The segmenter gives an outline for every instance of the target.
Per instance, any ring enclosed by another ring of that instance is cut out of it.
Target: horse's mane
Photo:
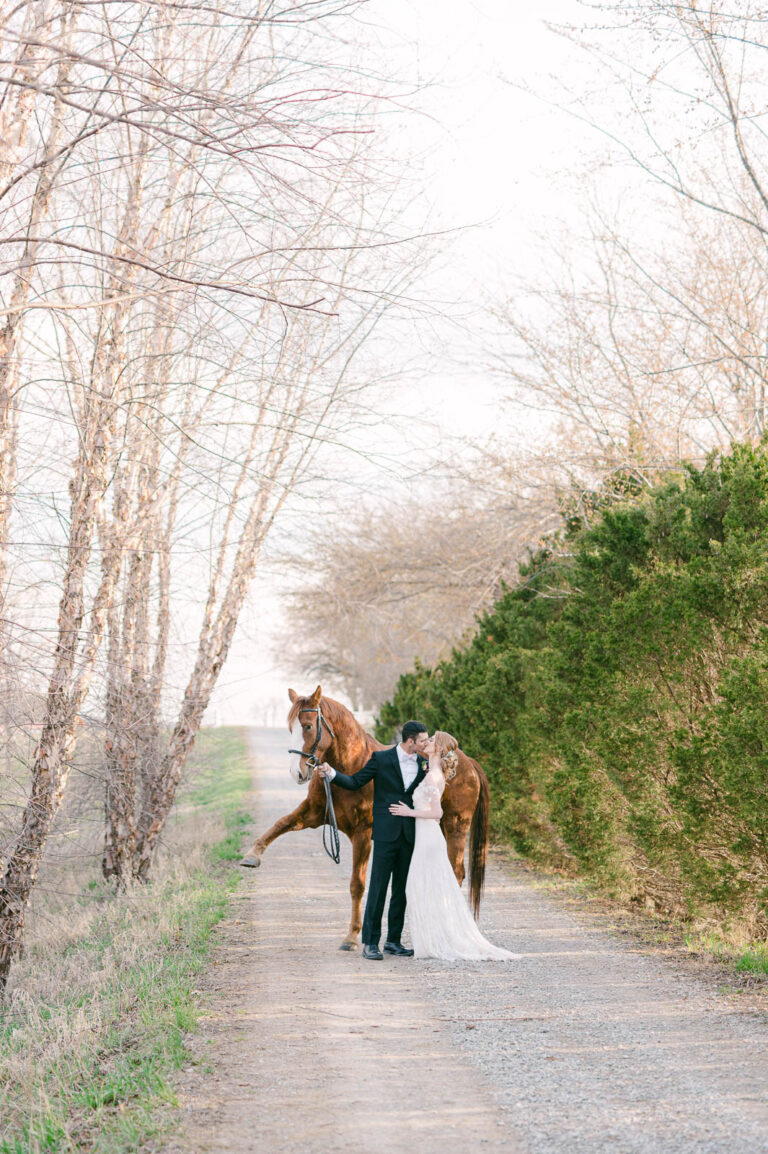
[[[322,696],[319,702],[323,715],[334,729],[335,725],[343,724],[353,727],[362,740],[376,744],[376,739],[364,729],[347,707],[333,699]],[[311,696],[299,697],[293,702],[287,718],[288,729],[292,729],[294,723],[302,710],[317,708]]]

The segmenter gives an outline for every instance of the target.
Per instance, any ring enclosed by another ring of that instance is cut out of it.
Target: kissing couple
[[[362,930],[364,959],[383,960],[379,947],[383,910],[391,881],[391,893],[384,953],[406,957],[415,956],[452,960],[512,959],[520,957],[489,943],[479,931],[450,864],[440,823],[442,817],[441,798],[446,784],[441,758],[459,746],[450,734],[438,730],[431,738],[425,725],[409,720],[402,728],[402,741],[391,748],[374,752],[364,767],[351,776],[323,764],[315,771],[344,789],[357,790],[373,780],[373,858]],[[400,942],[407,906],[413,949],[408,949]]]

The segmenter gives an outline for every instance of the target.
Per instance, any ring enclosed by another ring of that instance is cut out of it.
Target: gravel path
[[[480,924],[491,940],[525,955],[521,962],[456,964],[400,959],[371,963],[336,949],[347,925],[349,853],[337,868],[322,853],[319,831],[305,831],[279,839],[267,852],[261,868],[248,877],[234,916],[225,926],[206,990],[209,1011],[192,1045],[197,1062],[181,1076],[182,1127],[176,1139],[160,1148],[168,1154],[214,1151],[323,1154],[356,1146],[373,1152],[404,1151],[418,1141],[420,1152],[500,1147],[521,1154],[735,1154],[768,1151],[768,1028],[762,1016],[743,1010],[699,981],[602,930],[587,914],[571,914],[524,873],[506,865],[492,865]],[[296,804],[298,790],[286,775],[284,731],[253,731],[259,830]]]
[[[595,927],[585,915],[569,915],[553,899],[507,867],[492,869],[484,927],[491,937],[526,955],[513,976],[432,962],[423,966],[433,977],[431,994],[451,1023],[458,1048],[488,1077],[498,1101],[509,1110],[510,1128],[527,1154],[603,1154],[743,1154],[768,1150],[768,1026],[763,1015],[742,1009],[704,984]]]
[[[337,950],[349,921],[349,845],[345,842],[342,866],[335,866],[322,851],[321,830],[286,835],[269,848],[261,868],[247,874],[232,917],[221,926],[213,964],[201,990],[207,1010],[189,1044],[193,1060],[176,1082],[182,1113],[177,1136],[153,1148],[167,1154],[320,1154],[362,1148],[370,1154],[415,1154],[446,1154],[446,1145],[458,1152],[479,1149],[519,1151],[510,1136],[507,1117],[481,1072],[462,1058],[451,1037],[451,1026],[431,1002],[422,970],[409,958],[366,963],[359,955]],[[287,733],[283,730],[253,730],[256,791],[255,825],[260,831],[296,805],[302,794],[287,774]]]

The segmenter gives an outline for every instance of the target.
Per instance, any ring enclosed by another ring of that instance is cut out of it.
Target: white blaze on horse
[[[288,718],[292,748],[289,772],[298,783],[310,782],[306,796],[297,808],[280,819],[256,840],[241,862],[243,866],[258,867],[265,849],[278,837],[291,831],[322,826],[326,819],[326,795],[323,780],[313,770],[316,765],[326,763],[344,774],[354,774],[365,765],[374,751],[386,748],[363,729],[348,709],[337,701],[323,697],[319,685],[311,696],[301,697],[290,688],[291,707]],[[458,749],[454,775],[448,774],[442,801],[443,815],[441,823],[449,859],[459,884],[463,883],[466,839],[469,832],[469,881],[470,901],[476,917],[479,910],[486,864],[490,797],[487,779],[479,764]],[[330,786],[338,827],[352,842],[353,860],[350,887],[352,910],[349,930],[340,947],[344,950],[356,950],[362,923],[361,906],[371,845],[373,786],[372,781],[358,791],[352,791]]]

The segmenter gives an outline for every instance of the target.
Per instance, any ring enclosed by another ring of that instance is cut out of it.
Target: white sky
[[[364,13],[395,75],[415,77],[421,88],[403,101],[418,111],[396,119],[395,146],[416,159],[409,167],[423,187],[433,229],[464,230],[446,239],[435,265],[417,288],[428,300],[445,302],[445,313],[464,318],[461,326],[430,323],[412,337],[421,368],[417,381],[411,374],[387,401],[407,416],[480,437],[496,428],[495,386],[483,368],[481,349],[473,347],[472,330],[481,327],[488,299],[503,299],[513,273],[537,268],[541,236],[575,211],[568,175],[599,142],[575,122],[522,90],[527,88],[556,96],[560,77],[578,86],[581,67],[568,42],[548,29],[545,22],[580,23],[585,12],[575,0],[449,0],[371,0]],[[207,718],[210,722],[282,724],[287,707],[287,684],[304,691],[306,678],[275,661],[271,651],[270,628],[279,611],[279,579],[269,574],[257,582]],[[387,477],[372,484],[392,484]]]

